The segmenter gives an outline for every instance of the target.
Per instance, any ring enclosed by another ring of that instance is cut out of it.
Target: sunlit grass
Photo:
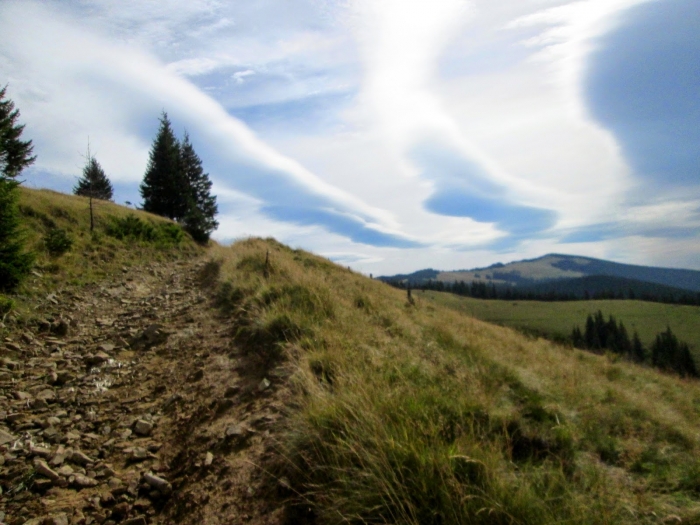
[[[210,255],[220,262],[220,307],[238,322],[237,342],[250,355],[260,354],[261,367],[291,367],[299,411],[293,412],[280,451],[283,458],[277,475],[288,477],[300,508],[310,508],[321,523],[654,523],[676,515],[690,522],[700,518],[698,440],[700,433],[700,388],[697,382],[666,376],[643,367],[525,337],[509,329],[491,325],[421,299],[411,306],[403,292],[366,278],[303,251],[289,249],[272,240],[247,239],[229,248],[215,247]]]

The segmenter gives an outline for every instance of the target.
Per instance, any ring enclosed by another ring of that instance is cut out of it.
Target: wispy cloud
[[[218,239],[270,234],[373,273],[413,270],[422,266],[467,267],[564,250],[640,263],[651,262],[655,245],[678,261],[689,261],[696,252],[700,191],[692,168],[698,165],[697,99],[698,19],[688,15],[695,0],[392,0],[228,2],[217,0],[174,0],[166,5],[152,0],[5,0],[0,5],[0,75],[7,79],[40,158],[30,180],[68,190],[82,167],[87,140],[119,190],[119,199],[135,201],[160,110],[167,110],[177,130],[187,128],[213,179],[222,206]]]

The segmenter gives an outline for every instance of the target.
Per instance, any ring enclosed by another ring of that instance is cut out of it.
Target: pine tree
[[[646,353],[644,349],[638,334],[636,330],[633,335],[632,344],[631,356],[634,361],[641,363],[646,360]]]
[[[216,202],[216,197],[211,195],[211,183],[208,174],[204,173],[201,160],[194,150],[187,133],[185,133],[180,152],[181,169],[189,191],[189,200],[186,213],[182,221],[185,228],[197,242],[203,243],[207,242],[211,233],[219,225],[215,219],[218,209]]]
[[[85,196],[103,200],[112,200],[113,194],[113,186],[95,157],[88,154],[88,158],[85,166],[83,169],[83,177],[79,179],[78,184],[72,189],[75,195]]]
[[[18,125],[17,120],[19,116],[19,111],[11,100],[5,98],[6,95],[7,85],[0,90],[0,177],[11,178],[15,178],[26,167],[30,165],[35,161],[36,157],[32,156],[33,146],[31,140],[25,141],[20,140],[25,125]]]
[[[19,213],[17,204],[19,197],[18,187],[19,183],[14,180],[24,168],[32,164],[36,157],[31,156],[33,148],[31,140],[25,141],[19,140],[25,126],[17,124],[19,113],[11,100],[5,98],[6,86],[0,90],[0,291],[7,292],[13,291],[28,274],[33,262],[33,255],[24,250],[24,241],[20,229]]]
[[[23,239],[19,229],[20,223],[17,205],[19,194],[17,189],[18,183],[8,178],[0,176],[0,291],[7,292],[13,291],[29,272],[33,262],[33,255],[25,251]]]
[[[160,127],[151,149],[148,166],[143,180],[140,186],[140,193],[144,200],[143,205],[144,210],[179,221],[184,218],[187,213],[189,204],[189,195],[187,191],[187,184],[182,172],[180,156],[180,146],[173,132],[167,113],[163,112],[160,121]]]

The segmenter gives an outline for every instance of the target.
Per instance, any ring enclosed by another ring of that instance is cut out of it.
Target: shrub
[[[12,299],[0,295],[0,316],[4,316],[10,312],[14,307],[14,302]]]
[[[52,228],[44,237],[44,243],[47,250],[51,256],[56,257],[63,255],[70,250],[73,244],[73,240],[67,235],[66,231],[60,228]]]
[[[112,218],[106,229],[106,233],[111,236],[120,240],[131,240],[157,244],[163,246],[171,246],[178,245],[184,238],[184,233],[182,229],[175,224],[163,222],[154,224],[143,220],[132,214],[122,218]]]

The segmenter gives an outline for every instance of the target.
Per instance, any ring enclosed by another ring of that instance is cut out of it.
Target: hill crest
[[[582,256],[551,253],[537,258],[511,262],[506,264],[498,263],[482,268],[452,271],[422,270],[413,273],[379,277],[383,280],[407,280],[416,285],[431,279],[449,283],[463,281],[468,283],[472,281],[514,286],[538,284],[546,282],[595,276],[613,277],[656,284],[696,292],[700,291],[700,271],[626,264]]]

